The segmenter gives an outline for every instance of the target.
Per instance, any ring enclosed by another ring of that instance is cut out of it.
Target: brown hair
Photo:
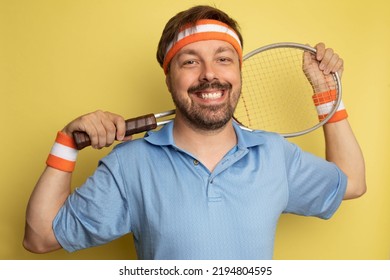
[[[182,27],[189,24],[194,26],[198,20],[205,19],[211,19],[220,21],[226,24],[232,28],[237,34],[243,48],[243,39],[239,29],[238,23],[224,12],[216,8],[209,6],[201,6],[195,6],[187,10],[180,12],[170,19],[167,23],[163,31],[158,45],[156,57],[161,67],[162,67],[167,47],[172,41],[176,39]]]

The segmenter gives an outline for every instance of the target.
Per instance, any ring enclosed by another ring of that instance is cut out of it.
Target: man
[[[63,248],[72,251],[106,243],[129,232],[133,233],[139,259],[272,259],[276,223],[282,213],[315,216],[326,219],[331,217],[343,199],[359,197],[365,192],[365,173],[362,153],[345,116],[324,126],[327,160],[320,159],[303,151],[274,133],[244,131],[231,119],[241,91],[242,38],[235,21],[218,9],[206,6],[197,6],[176,15],[167,23],[159,43],[157,58],[166,75],[166,83],[176,106],[175,120],[158,131],[148,133],[144,138],[117,145],[109,155],[102,159],[96,171],[81,188],[70,194],[72,173],[76,157],[72,135],[75,130],[88,133],[94,148],[109,146],[116,140],[131,140],[124,137],[125,126],[123,117],[107,112],[98,111],[82,116],[71,122],[59,133],[47,162],[47,166],[34,189],[27,210],[24,246],[31,251],[41,253]],[[323,79],[332,72],[343,73],[343,62],[334,51],[319,43],[316,57],[305,57],[305,63],[310,69],[308,77],[321,73]],[[316,94],[323,90],[319,84],[312,84]]]

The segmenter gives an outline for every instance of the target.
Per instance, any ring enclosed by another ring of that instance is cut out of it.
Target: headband
[[[168,45],[164,59],[163,65],[164,73],[167,74],[168,70],[168,66],[170,62],[177,52],[185,46],[191,43],[200,41],[211,40],[220,40],[225,41],[231,44],[237,52],[239,56],[240,60],[240,66],[242,63],[242,48],[240,40],[236,32],[231,28],[227,25],[219,21],[215,20],[204,19],[196,22],[195,26],[185,27],[183,29],[178,35],[176,40],[173,41]]]

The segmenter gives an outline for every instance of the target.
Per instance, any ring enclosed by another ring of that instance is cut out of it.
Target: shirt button
[[[195,159],[194,158],[193,163],[196,167],[199,163],[199,161]]]

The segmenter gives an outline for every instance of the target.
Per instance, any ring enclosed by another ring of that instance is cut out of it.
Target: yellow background
[[[390,8],[386,0],[331,0],[318,2],[309,0],[194,1],[160,0],[150,1],[116,0],[57,0],[0,0],[0,92],[1,140],[0,181],[0,259],[121,259],[136,258],[130,235],[103,246],[69,254],[62,250],[44,255],[36,255],[25,251],[21,245],[24,227],[25,208],[30,194],[43,168],[57,131],[77,116],[98,109],[112,111],[127,117],[170,109],[173,105],[164,83],[164,76],[155,59],[155,50],[163,27],[168,19],[179,11],[196,4],[211,4],[226,11],[240,23],[245,42],[244,54],[261,45],[282,41],[292,41],[313,44],[322,41],[336,50],[345,60],[345,71],[343,76],[344,100],[350,115],[350,120],[365,156],[367,171],[368,193],[361,199],[344,202],[334,217],[329,221],[286,215],[281,218],[276,237],[275,259],[390,259],[390,171],[387,161],[390,157],[389,139],[390,101]],[[98,159],[106,154],[110,149],[99,150],[85,149],[80,153],[73,184],[78,185],[94,170]],[[320,130],[295,140],[304,148],[319,155],[323,155],[323,142]]]

